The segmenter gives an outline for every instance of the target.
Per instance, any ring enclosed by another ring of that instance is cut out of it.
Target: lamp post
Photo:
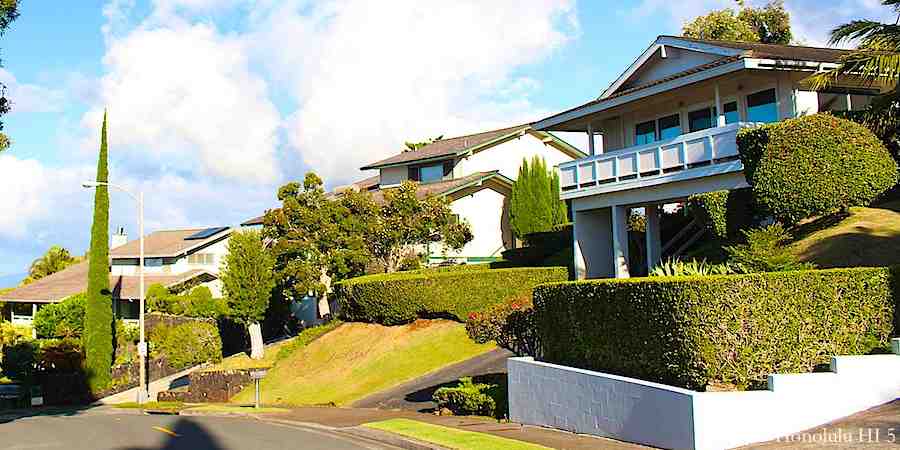
[[[120,186],[106,182],[87,181],[82,183],[83,188],[95,188],[101,186],[105,186],[113,188],[123,192],[130,196],[137,202],[138,206],[139,246],[139,265],[138,269],[139,281],[139,323],[140,335],[138,347],[139,365],[139,388],[137,400],[138,404],[144,404],[148,396],[146,380],[146,359],[148,355],[147,344],[145,338],[145,323],[144,318],[145,304],[144,251],[144,196],[142,191],[136,195]]]

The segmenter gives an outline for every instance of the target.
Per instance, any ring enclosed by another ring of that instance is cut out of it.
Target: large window
[[[751,122],[758,122],[769,123],[778,121],[778,115],[775,88],[747,95],[747,120]]]
[[[728,124],[740,122],[739,121],[738,105],[737,102],[728,102],[723,104],[723,108],[725,115],[725,123]]]
[[[672,115],[663,117],[657,120],[644,122],[640,123],[635,126],[635,145],[639,145],[648,144],[656,141],[672,139],[680,135],[681,133],[680,119],[677,113]]]
[[[408,171],[408,179],[425,183],[440,181],[452,173],[453,164],[451,160],[442,162],[420,166],[409,166]]]
[[[196,253],[188,255],[188,264],[207,265],[213,265],[215,261],[215,255],[210,253]]]
[[[692,132],[710,128],[716,125],[716,107],[708,107],[699,110],[688,112],[689,127],[689,131]]]

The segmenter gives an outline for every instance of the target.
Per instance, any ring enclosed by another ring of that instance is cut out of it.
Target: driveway
[[[377,444],[325,429],[277,423],[245,418],[221,417],[193,417],[166,415],[145,415],[134,413],[85,411],[80,413],[29,417],[13,420],[0,424],[0,449],[53,449],[76,450],[111,449],[131,450],[172,449],[210,450],[243,449],[272,450],[290,448],[309,450],[337,450],[390,449],[394,447]]]

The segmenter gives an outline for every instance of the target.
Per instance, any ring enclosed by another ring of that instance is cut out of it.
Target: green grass
[[[827,217],[818,219],[802,225],[792,231],[798,239],[791,245],[792,250],[801,260],[815,263],[822,268],[864,266],[887,266],[900,264],[900,200],[894,200],[883,204],[867,208],[858,207],[850,208],[849,215]]]
[[[162,411],[177,412],[185,408],[185,404],[181,402],[149,402],[142,405],[135,402],[127,402],[111,405],[116,408],[127,409],[138,409]]]
[[[324,325],[305,329],[296,337],[270,345],[265,348],[264,357],[260,360],[254,360],[250,358],[248,354],[244,353],[237,354],[224,359],[218,364],[204,369],[204,371],[216,371],[246,369],[265,368],[274,366],[277,362],[285,358],[308,344],[317,338],[334,329],[340,325],[341,321],[333,321]]]
[[[290,412],[289,409],[273,407],[265,407],[255,408],[251,406],[224,405],[220,404],[210,404],[201,406],[186,408],[190,411],[202,412],[225,413],[250,414],[273,414]]]
[[[298,348],[278,361],[261,383],[262,403],[273,405],[319,405],[326,404],[347,405],[366,396],[406,382],[448,365],[463,361],[495,348],[493,344],[477,344],[468,339],[463,324],[444,320],[421,320],[408,325],[391,327],[360,323],[345,323],[306,346]],[[232,399],[232,403],[252,403],[254,391],[251,385]]]
[[[393,433],[419,440],[436,444],[453,449],[468,450],[548,450],[550,448],[539,445],[523,442],[482,433],[460,430],[407,419],[392,419],[389,420],[364,424],[365,427]]]

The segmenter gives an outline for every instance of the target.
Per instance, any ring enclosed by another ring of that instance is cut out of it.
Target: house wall
[[[503,175],[511,179],[516,180],[522,161],[526,158],[530,160],[533,156],[537,155],[544,158],[549,169],[562,162],[573,159],[554,148],[543,144],[539,139],[527,134],[525,136],[509,141],[474,154],[467,158],[460,159],[454,168],[454,177],[458,178],[480,171],[484,172],[497,170]]]
[[[224,257],[227,253],[227,247],[228,237],[202,248],[194,250],[189,254],[205,254],[209,253],[214,254],[212,264],[193,264],[188,262],[187,256],[183,256],[176,258],[163,258],[162,265],[152,265],[154,261],[145,261],[145,274],[150,275],[175,275],[187,272],[194,269],[204,270],[217,275]],[[134,276],[138,276],[138,260],[135,258],[127,259],[114,259],[112,264],[110,273],[113,275]]]
[[[400,166],[396,167],[380,168],[380,182],[381,186],[387,186],[399,184],[406,180],[408,177],[408,170],[407,166]]]
[[[453,212],[459,215],[460,219],[468,222],[475,238],[459,251],[449,251],[439,244],[430,245],[430,255],[436,259],[449,258],[477,258],[500,257],[501,252],[512,246],[512,235],[508,222],[508,206],[506,202],[506,196],[494,190],[486,188],[455,200],[450,205]]]
[[[720,58],[721,56],[672,47],[665,47],[667,58],[661,58],[659,50],[648,60],[647,64],[632,76],[633,77],[621,87],[624,89],[664,78],[666,77],[700,65],[708,63]]]

